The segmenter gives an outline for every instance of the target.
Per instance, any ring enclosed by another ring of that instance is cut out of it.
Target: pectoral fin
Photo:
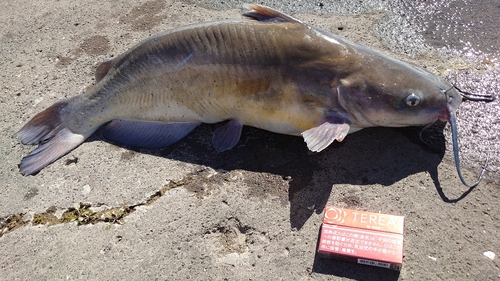
[[[153,149],[163,148],[170,145],[182,139],[199,125],[199,123],[161,123],[140,121],[120,120],[112,120],[105,128],[103,133],[105,138],[113,142],[134,147]]]
[[[328,146],[335,140],[341,142],[349,132],[350,128],[350,125],[345,123],[339,124],[334,124],[329,122],[325,122],[325,123],[307,130],[302,133],[302,135],[309,149],[314,152],[320,152]]]
[[[230,149],[234,147],[238,142],[240,138],[243,126],[244,125],[235,120],[230,120],[229,122],[215,130],[212,140],[213,145],[217,152],[222,152]]]

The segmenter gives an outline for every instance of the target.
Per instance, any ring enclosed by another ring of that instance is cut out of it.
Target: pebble
[[[485,256],[492,260],[494,260],[495,256],[495,253],[491,251],[487,251],[483,253],[484,255]]]
[[[90,193],[91,189],[89,185],[88,184],[84,186],[83,187],[83,192],[82,190],[83,195],[88,195]]]

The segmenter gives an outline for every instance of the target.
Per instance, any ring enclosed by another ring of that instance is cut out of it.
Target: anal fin
[[[319,152],[323,150],[331,144],[335,140],[341,142],[349,132],[350,128],[350,125],[345,123],[337,124],[332,123],[328,122],[324,122],[324,123],[316,127],[314,127],[303,132],[302,135],[309,149],[314,152]]]
[[[201,123],[162,123],[143,121],[119,120],[112,120],[105,128],[103,133],[105,138],[113,142],[139,148],[156,149],[168,146],[182,139],[198,126]]]
[[[217,152],[221,152],[229,150],[235,146],[238,142],[241,136],[243,125],[239,122],[235,120],[230,120],[229,122],[222,126],[216,129],[213,135],[212,141],[213,145]]]

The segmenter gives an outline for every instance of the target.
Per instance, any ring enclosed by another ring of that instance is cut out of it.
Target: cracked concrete
[[[496,280],[500,274],[498,260],[484,257],[486,251],[500,252],[498,230],[500,226],[498,185],[491,176],[473,191],[462,186],[449,159],[445,138],[438,129],[429,131],[431,148],[421,144],[418,128],[396,129],[376,128],[349,135],[343,143],[336,143],[321,153],[310,153],[301,138],[279,135],[245,127],[240,142],[233,150],[218,154],[211,148],[211,136],[217,125],[203,125],[179,143],[161,150],[132,150],[106,143],[98,132],[82,145],[34,176],[22,177],[16,165],[32,148],[20,144],[11,136],[32,116],[61,98],[85,91],[94,82],[93,73],[97,64],[119,54],[149,35],[178,26],[212,20],[239,17],[239,9],[215,10],[184,2],[168,1],[48,1],[40,2],[13,0],[2,4],[0,16],[1,117],[0,152],[2,165],[0,169],[0,280],[265,280],[274,279],[305,280]],[[326,204],[406,216],[405,253],[403,268],[400,273],[338,261],[318,259],[315,254],[322,210]],[[373,33],[375,22],[383,20],[385,12],[366,12],[358,15],[295,15],[302,20],[380,50],[390,52]],[[411,59],[395,53],[391,54],[426,66],[437,74],[454,67],[459,58],[446,59],[433,52]],[[466,168],[465,177],[472,179],[477,171]]]
[[[123,224],[126,217],[130,214],[135,211],[136,207],[149,205],[153,203],[171,189],[178,187],[183,187],[197,195],[198,198],[202,199],[210,194],[210,188],[218,185],[221,181],[233,181],[242,173],[237,172],[229,173],[225,172],[221,174],[210,168],[205,168],[192,174],[187,175],[179,181],[171,181],[156,192],[143,202],[130,206],[123,206],[110,208],[103,206],[93,206],[90,204],[80,203],[76,206],[63,210],[58,209],[53,206],[49,207],[45,212],[39,213],[30,213],[10,214],[0,219],[0,237],[19,228],[30,224],[34,226],[41,225],[52,226],[54,225],[75,222],[79,225],[94,224],[100,222],[114,223]],[[85,184],[84,189],[89,186]]]

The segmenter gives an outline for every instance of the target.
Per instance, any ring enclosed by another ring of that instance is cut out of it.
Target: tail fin
[[[33,117],[21,130],[14,134],[14,137],[18,138],[22,143],[31,145],[40,144],[37,148],[24,157],[19,165],[20,171],[23,175],[29,175],[39,171],[81,144],[88,136],[74,133],[65,126],[64,117],[61,113],[64,108],[68,105],[69,100],[64,100],[55,104]]]

